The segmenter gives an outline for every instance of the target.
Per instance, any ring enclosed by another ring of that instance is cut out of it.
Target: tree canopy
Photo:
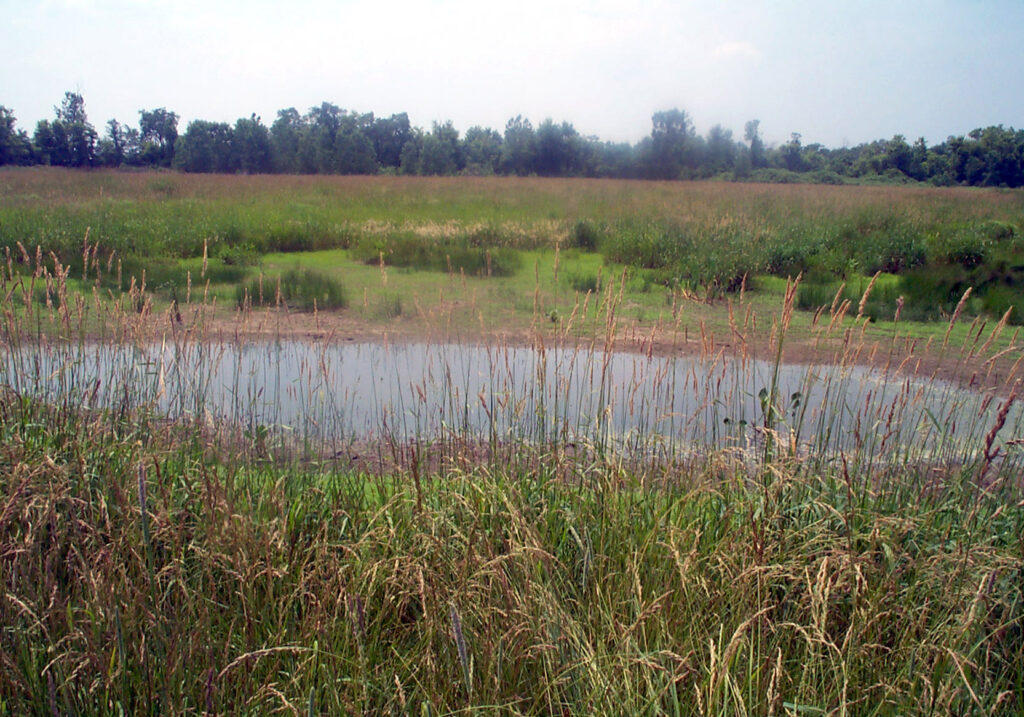
[[[928,182],[939,185],[1024,187],[1024,130],[994,126],[979,128],[929,147],[922,137],[910,143],[904,135],[832,150],[817,143],[805,144],[800,133],[793,132],[787,142],[766,147],[757,118],[745,123],[742,141],[736,140],[731,129],[715,124],[704,137],[697,133],[690,114],[676,107],[652,113],[650,134],[634,145],[608,142],[580,133],[571,122],[545,118],[536,126],[521,114],[509,119],[502,132],[475,125],[462,136],[451,121],[434,122],[429,131],[415,127],[405,112],[383,117],[352,111],[326,101],[302,113],[294,108],[281,109],[269,127],[255,113],[230,124],[194,119],[180,135],[178,114],[163,107],[140,110],[137,127],[110,118],[101,137],[89,120],[82,94],[67,91],[50,119],[39,121],[32,136],[17,128],[14,110],[0,104],[0,165],[38,164],[80,168],[135,166],[176,169],[188,172],[353,174],[398,173],[417,175],[514,175],[611,177],[667,180],[717,178],[750,181],[883,182]]]

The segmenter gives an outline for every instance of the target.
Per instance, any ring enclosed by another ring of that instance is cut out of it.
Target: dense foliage
[[[856,182],[929,182],[934,184],[1017,187],[1024,185],[1024,130],[995,126],[980,128],[929,147],[922,137],[910,144],[903,135],[839,149],[804,143],[797,132],[783,145],[766,147],[756,119],[745,124],[743,141],[734,140],[732,131],[716,124],[704,138],[696,133],[690,115],[678,108],[653,113],[651,134],[635,145],[609,142],[581,134],[571,123],[546,119],[536,126],[520,115],[509,120],[503,132],[476,126],[461,135],[451,122],[435,123],[429,131],[412,125],[406,112],[385,117],[345,110],[327,101],[303,114],[294,108],[282,109],[269,127],[256,115],[229,123],[193,119],[179,136],[177,114],[166,109],[141,110],[138,129],[109,119],[102,137],[88,121],[81,94],[68,92],[52,119],[39,122],[32,136],[17,128],[13,110],[0,105],[0,164],[84,167],[172,167],[189,172],[237,173],[467,175],[570,176],[660,179],[697,179],[713,177],[748,181],[837,183]]]

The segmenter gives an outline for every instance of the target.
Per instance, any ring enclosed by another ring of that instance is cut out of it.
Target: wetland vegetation
[[[545,179],[240,177],[22,169],[0,171],[0,247],[4,248],[0,428],[0,713],[302,713],[1009,714],[1024,709],[1024,418],[1020,409],[1020,281],[1024,196],[999,190],[754,185]]]

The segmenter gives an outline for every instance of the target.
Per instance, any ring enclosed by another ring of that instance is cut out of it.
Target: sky
[[[294,107],[303,112],[325,100],[346,109],[383,116],[406,111],[414,125],[429,129],[434,121],[452,120],[461,132],[476,124],[502,131],[509,118],[520,114],[538,125],[544,118],[571,122],[579,132],[610,141],[634,143],[650,132],[652,112],[676,107],[688,112],[700,134],[719,123],[741,140],[746,121],[759,118],[763,138],[770,144],[784,142],[796,131],[806,142],[841,147],[903,134],[911,142],[923,136],[930,145],[990,124],[1024,127],[1024,0],[761,0],[514,0],[501,3],[477,0],[0,0],[0,103],[14,111],[19,127],[32,133],[38,120],[51,119],[66,90],[82,94],[90,121],[101,131],[110,118],[137,127],[140,109],[166,108],[180,115],[180,132],[194,119],[231,122],[255,113],[269,126],[280,109]]]

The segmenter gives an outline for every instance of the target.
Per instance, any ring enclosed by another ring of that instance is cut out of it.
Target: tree
[[[93,165],[97,133],[87,119],[82,95],[68,91],[60,105],[54,108],[56,116],[52,123],[44,120],[38,123],[33,140],[40,153],[47,163],[59,166],[84,167]]]
[[[270,133],[259,117],[253,113],[250,118],[242,118],[238,119],[233,130],[231,139],[232,165],[235,170],[248,174],[269,173],[272,169],[271,157],[272,151]]]
[[[234,171],[232,151],[232,127],[226,123],[219,123],[200,120],[195,120],[189,123],[185,133],[180,139],[180,144],[175,157],[175,165],[186,172],[215,172],[226,173]]]
[[[744,131],[744,139],[749,143],[750,161],[751,166],[756,169],[767,165],[764,144],[759,134],[759,119],[753,119],[746,123]]]
[[[161,107],[153,110],[140,110],[140,135],[142,143],[141,150],[143,161],[154,166],[169,167],[173,161],[175,146],[178,135],[177,125],[179,120],[178,115]]]
[[[466,131],[462,144],[462,153],[465,159],[465,171],[470,174],[477,175],[491,175],[497,172],[502,152],[502,136],[495,130],[478,126],[473,126]]]
[[[619,143],[605,142],[603,143],[593,143],[595,156],[595,167],[594,171],[597,176],[620,178],[631,178],[639,176],[636,159],[638,150],[627,143]],[[644,142],[649,142],[650,138],[645,138]]]
[[[501,172],[523,176],[532,174],[535,149],[535,136],[531,122],[518,115],[508,121],[505,128],[503,152],[501,160]]]
[[[802,171],[803,167],[802,154],[801,134],[797,132],[792,132],[790,141],[783,145],[779,150],[781,160],[785,169],[794,172]]]
[[[400,173],[407,175],[417,175],[421,173],[421,152],[424,138],[421,130],[417,127],[403,146],[400,156]]]
[[[709,131],[706,142],[707,148],[707,166],[708,174],[713,175],[729,171],[735,167],[736,153],[736,146],[732,138],[732,131],[716,124]]]
[[[535,153],[533,165],[536,173],[542,176],[567,176],[581,173],[583,166],[580,148],[581,140],[575,128],[568,121],[557,126],[550,118],[545,120],[538,126],[535,137]]]
[[[382,167],[399,168],[401,164],[401,153],[405,144],[412,136],[412,128],[407,114],[403,112],[399,114],[394,114],[387,118],[377,118],[373,123],[369,131],[368,135],[372,142],[376,159]]]
[[[308,127],[304,119],[294,107],[278,111],[276,119],[270,129],[270,134],[272,157],[272,165],[275,172],[298,173],[302,172],[302,164],[300,160],[300,147],[304,136],[308,131]]]
[[[443,124],[435,122],[431,132],[423,136],[419,151],[419,173],[426,175],[452,175],[459,171],[463,165],[459,135],[450,119]]]
[[[912,149],[907,143],[903,135],[897,134],[890,141],[886,143],[885,152],[885,167],[883,171],[893,169],[909,176],[911,172],[911,165],[913,157]]]
[[[649,143],[645,143],[646,154],[644,162],[648,176],[659,179],[679,179],[685,164],[687,148],[694,136],[693,125],[686,111],[675,109],[656,112],[652,115],[652,130]]]
[[[53,166],[68,166],[69,162],[67,142],[63,124],[56,121],[40,120],[36,126],[32,140],[36,155],[40,163]]]
[[[360,126],[355,122],[348,122],[336,133],[335,144],[335,154],[336,170],[342,174],[376,174],[378,169],[377,161],[372,141],[366,136]]]
[[[96,157],[100,165],[108,167],[117,167],[125,162],[125,130],[116,119],[111,119],[106,124],[107,132],[97,145]]]
[[[21,165],[30,163],[32,158],[32,149],[30,140],[24,130],[16,130],[16,120],[12,110],[0,104],[0,165]]]

